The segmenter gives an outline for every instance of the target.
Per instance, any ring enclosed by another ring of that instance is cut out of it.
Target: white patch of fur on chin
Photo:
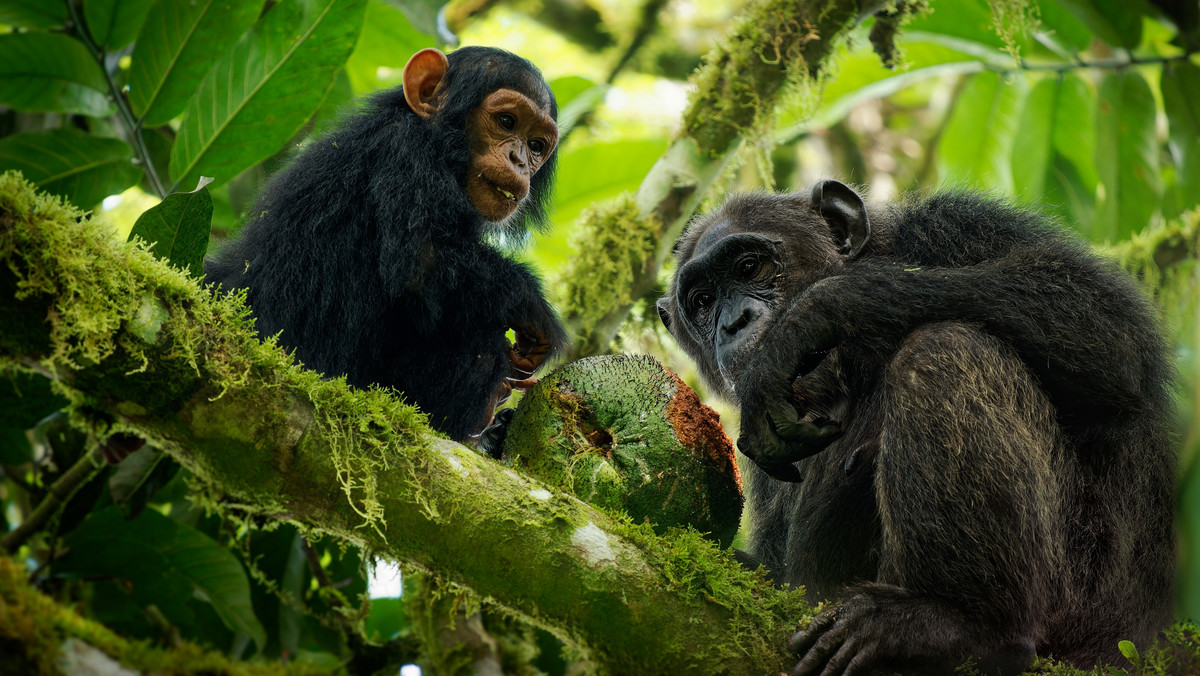
[[[531,239],[531,234],[524,222],[524,212],[523,205],[518,205],[506,218],[494,221],[485,219],[483,228],[485,240],[494,247],[504,250],[513,250],[522,248],[528,244]]]

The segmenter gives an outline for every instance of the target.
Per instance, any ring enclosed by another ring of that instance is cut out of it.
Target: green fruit
[[[625,512],[638,522],[647,521],[660,533],[668,528],[689,525],[727,546],[738,529],[743,500],[731,442],[720,426],[718,414],[700,402],[695,392],[650,356],[606,355],[581,359],[554,370],[524,395],[510,426],[504,446],[506,462],[597,507]]]

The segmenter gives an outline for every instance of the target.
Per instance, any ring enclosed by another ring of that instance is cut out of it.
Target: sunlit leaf
[[[384,87],[399,84],[404,66],[413,54],[423,48],[439,46],[435,40],[412,25],[404,13],[383,0],[368,0],[363,28],[356,47],[344,66],[355,94],[363,94]]]
[[[65,35],[44,33],[12,33],[0,35],[0,102],[23,111],[76,113],[97,117],[107,116],[115,112],[115,107],[108,99],[106,82],[99,66],[82,43]]]
[[[447,0],[389,0],[389,3],[404,13],[410,23],[417,29],[429,36],[438,38],[438,42],[453,42],[452,37],[447,28],[441,25],[438,15],[442,7],[447,4]]]
[[[1164,107],[1170,127],[1170,149],[1176,165],[1176,187],[1180,201],[1178,208],[1185,211],[1200,202],[1200,67],[1190,62],[1165,64],[1160,85]]]
[[[286,0],[274,6],[213,68],[188,106],[172,151],[170,174],[178,186],[193,184],[201,174],[215,178],[215,186],[229,180],[246,168],[274,153],[303,126],[320,104],[332,84],[337,70],[351,53],[362,24],[365,0]]]
[[[1142,31],[1142,14],[1135,3],[1127,0],[1057,0],[1102,40],[1112,46],[1134,49],[1140,42]]]
[[[87,26],[96,44],[112,52],[133,42],[154,0],[85,0],[83,9]]]
[[[1038,30],[1050,36],[1059,44],[1067,47],[1074,51],[1082,51],[1088,47],[1092,39],[1092,33],[1085,24],[1056,0],[1042,0],[1037,3],[1040,22]]]
[[[135,115],[143,118],[145,126],[160,126],[181,113],[212,66],[238,39],[254,21],[262,7],[261,0],[193,0],[185,2],[158,0],[148,13],[138,36],[132,57],[129,76],[129,101]]]
[[[73,128],[57,129],[22,133],[0,139],[0,171],[17,168],[28,179],[46,191],[66,197],[81,208],[91,208],[107,196],[120,193],[136,183],[143,172],[132,163],[133,151],[129,145],[117,139],[95,137]]]
[[[0,5],[0,24],[16,27],[42,29],[60,26],[66,21],[67,14],[65,5],[61,2],[56,2],[52,0],[4,0]]]
[[[1076,75],[1061,79],[1056,77],[1046,78],[1037,83],[1026,99],[1013,144],[1012,165],[1015,195],[1032,202],[1038,202],[1074,223],[1086,215],[1090,224],[1092,199],[1097,181],[1094,166],[1095,129],[1092,114],[1094,99],[1086,85]]]
[[[558,178],[555,189],[550,220],[554,229],[547,235],[536,235],[531,257],[544,269],[553,269],[573,254],[569,234],[571,227],[584,209],[596,202],[613,197],[623,192],[637,190],[647,173],[667,148],[666,139],[654,139],[591,144],[571,147],[559,157]]]
[[[986,0],[956,0],[952,2],[939,2],[931,3],[931,10],[927,15],[914,17],[902,30],[902,34],[906,35],[911,31],[934,33],[955,37],[964,40],[997,48],[1003,47],[1004,43],[995,29],[995,21],[993,13]]]
[[[949,120],[937,146],[939,176],[942,183],[967,184],[1008,193],[1014,191],[1011,164],[1011,151],[1016,132],[1019,109],[1025,87],[1023,78],[1004,83],[996,73],[987,72],[973,75],[956,100]]]
[[[250,586],[244,570],[232,553],[204,534],[151,510],[144,510],[136,520],[126,521],[115,507],[94,513],[64,540],[69,552],[53,566],[56,573],[80,576],[113,576],[124,580],[163,604],[173,599],[179,600],[181,583],[186,589],[184,601],[197,593],[210,603],[221,619],[231,630],[248,633],[260,647],[266,642],[265,630],[254,614],[250,598]]]
[[[1048,175],[1051,169],[1054,155],[1053,140],[1055,129],[1055,116],[1062,83],[1056,78],[1046,78],[1036,84],[1026,99],[1019,123],[1020,133],[1014,139],[1012,155],[1012,169],[1015,195],[1033,201],[1044,199]]]
[[[1081,77],[1075,74],[1065,75],[1056,106],[1053,142],[1054,151],[1073,164],[1082,182],[1089,191],[1093,191],[1099,179],[1096,169],[1095,156],[1096,133],[1095,128],[1096,94],[1093,88]]]
[[[138,218],[131,231],[130,238],[137,237],[150,244],[152,252],[157,256],[177,266],[187,270],[196,277],[203,277],[203,259],[206,252],[211,226],[213,203],[207,187],[211,180],[204,177],[195,191],[184,193],[175,193],[168,196],[159,204],[147,210]]]
[[[1119,242],[1145,227],[1158,207],[1163,192],[1155,130],[1156,107],[1150,87],[1134,68],[1105,75],[1100,86],[1096,122],[1097,133],[1096,160],[1103,191],[1091,237],[1096,242]]]

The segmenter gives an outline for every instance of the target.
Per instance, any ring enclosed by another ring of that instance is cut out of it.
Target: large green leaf
[[[1056,153],[1069,161],[1074,167],[1087,190],[1094,191],[1099,179],[1096,168],[1095,158],[1096,130],[1095,126],[1096,94],[1092,86],[1080,76],[1072,74],[1064,76],[1055,111],[1053,146]]]
[[[1140,42],[1142,31],[1142,13],[1135,2],[1127,0],[1057,0],[1064,6],[1099,38],[1110,45],[1133,50]]]
[[[41,375],[21,372],[0,372],[0,428],[13,428],[23,430],[31,428],[44,418],[67,405],[66,399],[52,390],[49,380]]]
[[[988,189],[997,189],[1010,194],[1013,190],[1011,151],[1017,125],[1018,111],[1025,89],[1025,79],[1003,82],[997,73],[985,72],[973,76],[960,93],[937,147],[940,180],[944,183],[965,183]]]
[[[1128,69],[1106,75],[1100,85],[1096,122],[1097,133],[1096,162],[1103,190],[1092,232],[1092,240],[1098,242],[1117,242],[1127,239],[1131,233],[1140,232],[1148,223],[1158,207],[1163,192],[1155,130],[1156,106],[1150,87],[1136,69]]]
[[[254,614],[250,598],[250,586],[244,570],[232,553],[204,534],[151,510],[144,510],[136,520],[126,521],[117,508],[108,508],[93,514],[66,538],[67,554],[54,564],[55,573],[76,576],[113,576],[127,581],[145,598],[152,598],[165,613],[171,604],[185,603],[194,596],[200,596],[209,602],[230,630],[248,633],[260,647],[266,642],[265,630]]]
[[[1090,45],[1092,38],[1092,33],[1085,24],[1056,0],[1041,0],[1037,3],[1040,20],[1039,30],[1059,44],[1073,51],[1082,51]]]
[[[1176,190],[1180,199],[1179,208],[1186,210],[1200,203],[1200,68],[1191,62],[1168,63],[1164,68],[1160,85],[1170,131],[1170,148],[1176,164]]]
[[[276,5],[212,68],[188,106],[172,152],[170,172],[177,185],[192,185],[202,174],[214,177],[217,185],[229,180],[246,168],[274,153],[303,126],[324,99],[338,69],[352,52],[364,18],[365,0],[285,0]]]
[[[129,76],[129,101],[134,112],[148,127],[162,125],[181,113],[212,66],[254,22],[262,7],[262,0],[158,0],[146,17],[133,52]]]
[[[151,244],[151,250],[159,257],[177,266],[187,270],[196,277],[203,277],[203,261],[210,233],[213,204],[207,185],[212,180],[205,177],[195,191],[184,193],[174,193],[165,198],[161,203],[147,210],[138,218],[131,231],[130,238],[137,237]]]
[[[1012,153],[1012,165],[1015,194],[1025,199],[1043,202],[1062,215],[1076,220],[1081,214],[1074,208],[1084,206],[1077,203],[1094,192],[1097,180],[1094,167],[1095,128],[1092,113],[1094,101],[1086,84],[1075,75],[1064,78],[1051,77],[1040,80],[1027,97],[1018,126],[1021,132],[1015,136]],[[1073,167],[1070,178],[1064,175],[1064,161]],[[1083,191],[1076,191],[1076,182]]]
[[[101,118],[115,112],[115,106],[108,100],[107,87],[102,71],[83,44],[65,35],[44,33],[0,34],[0,102],[24,111],[78,113]]]
[[[355,94],[364,94],[386,86],[399,85],[404,65],[413,54],[423,48],[438,46],[433,38],[414,27],[400,10],[381,0],[368,0],[362,32],[355,48],[344,66]]]
[[[0,24],[16,27],[40,29],[49,28],[63,25],[66,20],[66,6],[61,2],[56,2],[52,0],[3,0],[0,4]]]
[[[91,208],[107,196],[119,193],[137,183],[142,171],[132,163],[133,151],[129,145],[117,139],[95,137],[73,128],[27,132],[0,139],[0,170],[17,169],[44,190],[66,197],[81,208]]]
[[[88,28],[96,44],[110,51],[119,49],[133,42],[139,31],[150,7],[154,0],[84,0],[84,14]]]
[[[447,4],[447,0],[390,0],[390,3],[404,13],[408,20],[415,28],[432,37],[438,37],[439,42],[454,42],[454,36],[441,26],[438,15],[442,7]]]

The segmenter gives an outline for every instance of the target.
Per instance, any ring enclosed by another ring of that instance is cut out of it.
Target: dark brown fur
[[[1174,554],[1173,501],[1176,460],[1168,438],[1171,367],[1150,306],[1128,277],[1031,212],[972,194],[941,194],[886,208],[868,208],[843,185],[827,181],[813,194],[739,196],[689,229],[677,247],[678,273],[660,307],[665,322],[711,383],[743,406],[740,449],[761,464],[746,473],[752,525],[748,552],[770,567],[778,582],[806,586],[813,598],[841,600],[792,640],[801,660],[794,673],[862,673],[879,667],[948,672],[970,657],[988,673],[1014,673],[1027,667],[1035,651],[1089,667],[1098,661],[1123,664],[1116,644],[1124,638],[1146,646],[1171,619]],[[761,233],[775,265],[751,281],[725,270],[719,244],[733,233]]]

